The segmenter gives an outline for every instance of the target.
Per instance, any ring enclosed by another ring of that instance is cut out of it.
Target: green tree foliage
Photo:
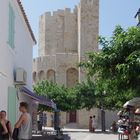
[[[75,110],[79,108],[78,104],[77,106],[76,96],[74,88],[66,88],[63,86],[58,85],[58,84],[46,81],[41,81],[43,82],[40,82],[34,86],[34,92],[38,94],[39,95],[40,95],[50,98],[48,99],[52,99],[56,104],[58,109],[63,110],[61,111],[66,111]],[[44,110],[48,108],[45,107],[44,109],[44,106],[40,106],[42,107],[39,109]]]
[[[89,110],[94,106],[96,106],[97,97],[96,96],[95,89],[95,85],[90,79],[86,79],[88,80],[81,83],[79,83],[73,88],[75,88],[74,92],[75,90],[75,94],[77,99],[77,103],[81,109],[86,108],[88,110]]]
[[[94,96],[95,90],[95,86],[93,82],[89,80],[87,82],[77,83],[74,87],[70,88],[67,88],[63,86],[61,86],[55,83],[49,82],[47,81],[48,80],[37,83],[34,87],[34,92],[38,94],[39,95],[41,95],[53,100],[56,104],[58,109],[59,109],[62,111],[71,111],[80,109],[84,108],[91,109],[95,104],[96,106],[95,94]],[[48,110],[50,110],[50,108],[48,108],[42,105],[39,106],[39,111]]]
[[[111,36],[110,40],[106,40],[106,38],[100,37],[99,39],[99,43],[104,47],[98,52],[93,52],[88,54],[88,57],[86,61],[81,63],[80,66],[84,68],[86,71],[88,76],[93,77],[94,75],[95,79],[96,95],[97,100],[96,104],[97,106],[102,104],[105,108],[117,108],[122,107],[122,106],[125,102],[133,97],[140,96],[140,28],[138,27],[132,27],[126,30],[125,30],[119,26],[117,26],[113,33],[112,38]]]

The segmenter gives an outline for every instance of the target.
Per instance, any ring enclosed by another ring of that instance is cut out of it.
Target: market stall
[[[121,140],[140,140],[140,98],[133,98],[133,99],[125,103],[123,107],[123,110],[119,112],[118,113],[119,118],[118,123],[118,131],[119,135],[118,139]]]

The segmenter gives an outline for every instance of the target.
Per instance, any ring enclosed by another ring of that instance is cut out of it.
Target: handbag
[[[19,129],[18,128],[14,128],[12,136],[13,140],[18,140]]]

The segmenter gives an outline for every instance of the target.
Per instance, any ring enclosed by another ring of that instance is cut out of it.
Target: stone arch
[[[35,72],[34,71],[32,77],[33,75],[33,82],[36,83],[37,81],[37,73]]]
[[[45,80],[45,72],[42,70],[41,70],[38,75],[39,80]]]
[[[71,87],[75,85],[78,81],[78,70],[75,68],[69,68],[66,72],[66,77],[67,87]]]
[[[51,82],[54,82],[55,84],[56,80],[56,75],[54,70],[51,69],[47,71],[47,80]]]

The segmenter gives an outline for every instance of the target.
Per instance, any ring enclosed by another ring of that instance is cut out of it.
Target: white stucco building
[[[15,84],[15,82],[16,78],[23,78],[27,74],[27,81],[26,81],[24,86],[30,90],[32,90],[32,51],[33,47],[36,43],[36,41],[33,33],[31,29],[30,25],[26,16],[20,0],[1,0],[0,3],[0,10],[1,8],[0,16],[1,20],[0,21],[0,110],[6,110],[8,114],[8,117],[11,121],[13,125],[16,120],[16,119],[18,112],[18,105],[19,101],[25,101],[30,102],[31,98],[28,96],[22,93],[17,89],[19,89],[19,85]],[[25,73],[20,72],[20,77],[16,77],[16,73],[17,68],[21,68],[25,70]]]

